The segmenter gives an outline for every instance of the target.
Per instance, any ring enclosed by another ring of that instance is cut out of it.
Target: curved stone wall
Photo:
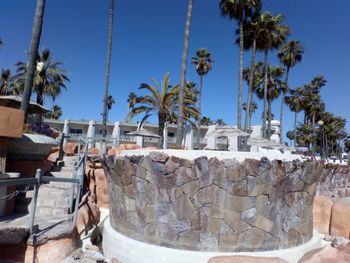
[[[157,152],[152,152],[145,156],[129,156],[104,159],[103,164],[109,183],[110,211],[111,226],[117,231],[127,236],[147,243],[180,249],[203,251],[220,251],[225,252],[248,251],[262,251],[288,248],[300,245],[310,240],[312,236],[312,207],[317,181],[322,168],[317,162],[293,162],[269,161],[266,157],[260,160],[248,159],[241,163],[233,159],[223,159],[200,157],[193,160],[183,159]]]

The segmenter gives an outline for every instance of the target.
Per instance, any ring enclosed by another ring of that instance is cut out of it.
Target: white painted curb
[[[129,238],[117,232],[111,227],[109,217],[105,221],[103,235],[103,250],[104,254],[107,259],[115,258],[125,263],[189,263],[207,263],[210,258],[217,256],[225,256],[242,255],[262,257],[279,257],[286,260],[291,263],[297,263],[302,256],[309,251],[321,247],[321,237],[315,230],[312,239],[308,242],[300,246],[288,249],[278,250],[274,251],[254,252],[225,253],[223,252],[204,252],[185,250],[173,249],[149,244]]]

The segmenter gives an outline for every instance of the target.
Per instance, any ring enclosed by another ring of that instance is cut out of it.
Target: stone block
[[[179,234],[179,244],[181,248],[189,250],[196,250],[199,243],[200,232],[199,231],[195,231],[191,230],[193,231],[188,231],[180,233]]]
[[[194,206],[189,198],[184,194],[183,195],[178,198],[179,199],[174,200],[172,204],[173,206],[174,211],[178,219],[181,220],[185,219],[194,214],[195,210]]]
[[[8,107],[0,106],[0,137],[21,138],[23,133],[24,117],[24,112],[21,110]]]
[[[332,210],[331,221],[330,234],[334,236],[340,236],[349,239],[350,237],[350,197],[346,197],[348,198],[342,198],[336,201],[333,206]]]
[[[236,248],[237,244],[238,237],[236,235],[232,234],[228,235],[221,234],[220,233],[218,242],[219,250],[219,251],[224,252],[234,252]]]
[[[332,208],[334,203],[330,198],[323,196],[317,196],[314,198],[313,209],[313,225],[316,230],[320,233],[327,234],[329,234],[331,220]]]

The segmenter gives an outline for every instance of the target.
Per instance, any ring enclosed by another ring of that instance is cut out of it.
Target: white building
[[[77,136],[79,135],[87,137],[93,145],[98,144],[102,135],[102,122],[91,120],[74,120],[66,119],[65,121],[50,119],[45,119],[43,122],[53,128],[71,136]],[[144,147],[160,147],[158,139],[128,135],[129,132],[137,130],[138,124],[126,122],[117,122],[113,123],[107,122],[107,142],[109,146],[115,147],[121,144],[131,143],[140,145]],[[226,137],[208,138],[204,138],[209,130],[214,130],[216,125],[205,126],[201,126],[199,136],[199,148],[197,145],[197,137],[195,130],[188,125],[184,129],[184,133],[183,146],[187,149],[204,149],[208,144],[210,149],[223,150],[229,148],[232,150],[237,150],[239,142],[238,140],[230,141],[230,143]],[[165,131],[167,134],[167,148],[176,148],[176,141],[175,139],[177,126],[174,124],[168,124]],[[277,142],[279,141],[279,121],[275,120],[272,123],[272,128],[273,134],[271,139]],[[251,137],[261,137],[262,135],[261,125],[255,125],[251,127]],[[158,125],[145,123],[142,127],[154,133],[158,134]]]

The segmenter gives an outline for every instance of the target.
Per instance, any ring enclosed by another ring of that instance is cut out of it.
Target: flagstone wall
[[[291,162],[271,161],[266,158],[260,160],[248,159],[240,163],[234,159],[223,159],[200,157],[193,160],[183,159],[157,152],[152,152],[145,156],[110,157],[103,160],[103,165],[109,181],[110,217],[112,227],[117,231],[131,238],[148,243],[173,248],[203,251],[266,251],[294,247],[309,241],[312,236],[312,206],[318,178],[323,169],[317,162]]]

